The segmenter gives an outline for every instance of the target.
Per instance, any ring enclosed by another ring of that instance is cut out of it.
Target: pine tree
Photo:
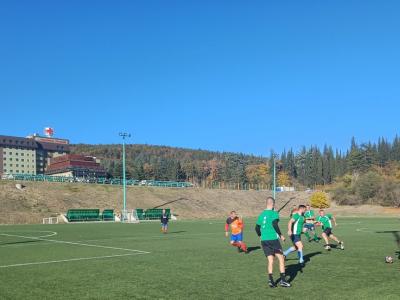
[[[390,151],[391,153],[390,144],[383,138],[379,138],[377,149],[378,153],[378,162],[381,167],[385,166],[385,164],[389,161],[390,157]]]
[[[390,155],[393,160],[396,161],[400,161],[400,139],[396,134],[396,137],[394,139],[392,144],[391,155]]]

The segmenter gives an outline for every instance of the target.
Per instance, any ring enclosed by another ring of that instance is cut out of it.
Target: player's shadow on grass
[[[332,250],[333,249],[340,249],[339,246],[340,245],[334,244],[329,244]]]
[[[33,243],[42,242],[41,240],[26,240],[24,241],[20,241],[10,242],[0,243],[0,246],[9,245],[25,244],[29,243]]]
[[[286,267],[286,275],[289,276],[288,282],[290,282],[294,281],[294,280],[298,274],[303,272],[303,267],[298,263],[294,264],[293,264]],[[306,264],[310,262],[312,257],[322,254],[321,250],[317,252],[314,252],[304,255],[304,260]]]
[[[389,233],[393,234],[394,238],[398,248],[400,249],[400,231],[378,231],[375,233]],[[398,255],[399,260],[400,258],[400,251],[398,251],[397,250],[396,255]]]
[[[256,251],[262,248],[259,246],[254,246],[256,247],[252,246],[254,247],[248,247],[247,249],[249,254],[250,253],[254,251]]]
[[[389,233],[393,234],[395,240],[397,245],[400,247],[400,231],[378,231],[375,233]]]
[[[188,232],[183,230],[182,230],[180,231],[176,231],[168,232],[168,234],[178,234]]]

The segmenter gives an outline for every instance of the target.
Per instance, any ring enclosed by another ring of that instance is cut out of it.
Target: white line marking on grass
[[[86,240],[89,242],[97,241],[118,240],[151,240],[164,239],[168,240],[173,238],[188,237],[202,236],[215,235],[220,235],[224,237],[225,239],[224,233],[218,232],[213,232],[209,233],[202,233],[182,234],[175,234],[171,233],[164,235],[143,236],[119,237],[107,239],[98,239]],[[246,232],[253,232],[251,231],[243,231]]]
[[[45,235],[41,235],[32,237],[33,238],[40,238],[51,237],[57,235],[58,233],[54,231],[21,231],[24,233],[49,233]],[[10,232],[9,234],[11,234]]]
[[[67,243],[73,243],[94,242],[116,241],[118,240],[140,240],[144,241],[149,240],[164,240],[162,239],[168,240],[178,238],[192,237],[199,236],[221,235],[221,232],[214,232],[210,233],[204,233],[182,234],[171,234],[164,235],[142,236],[144,235],[135,236],[107,238],[99,239],[77,240],[69,242]],[[2,247],[24,247],[33,246],[48,245],[53,243],[53,241],[49,242],[24,244],[12,245],[0,245]],[[247,231],[250,232],[252,231]]]
[[[357,228],[356,230],[357,232],[370,233],[374,231],[366,230],[369,228]]]
[[[101,256],[91,257],[77,258],[58,260],[48,261],[34,262],[24,263],[5,265],[0,265],[0,268],[4,268],[19,267],[35,265],[50,264],[68,262],[80,261],[89,260],[102,259],[120,257],[130,256],[148,254],[148,252],[146,253],[133,253],[114,255]]]
[[[357,221],[359,222],[337,222],[341,224],[339,225],[350,225],[361,224],[361,221]]]
[[[45,232],[50,233],[50,234],[39,236],[37,237],[41,238],[50,237],[57,235],[58,233],[54,231],[37,231],[40,232]]]
[[[37,240],[50,242],[57,243],[74,245],[90,247],[100,248],[118,250],[139,253],[149,254],[150,252],[139,250],[131,249],[116,247],[107,246],[90,244],[82,243],[57,240],[46,239],[37,237],[31,237],[18,235],[8,234],[2,233],[4,234],[0,234],[0,235],[7,236],[23,238],[28,239],[32,239]]]

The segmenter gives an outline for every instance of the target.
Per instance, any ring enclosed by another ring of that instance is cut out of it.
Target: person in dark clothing
[[[165,209],[164,208],[160,219],[161,223],[161,231],[165,234],[167,233],[168,229],[169,215],[167,214]]]

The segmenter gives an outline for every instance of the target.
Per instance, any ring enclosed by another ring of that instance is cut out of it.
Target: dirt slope
[[[22,191],[15,188],[17,182],[0,180],[0,224],[40,223],[43,217],[49,217],[64,213],[71,208],[111,208],[121,212],[122,202],[122,190],[120,186],[81,184],[34,182],[19,182],[26,186]],[[145,187],[128,187],[127,194],[127,205],[128,209],[139,208],[151,208],[159,206],[171,208],[173,213],[178,215],[179,219],[208,218],[221,218],[226,216],[229,211],[234,209],[244,216],[256,216],[264,207],[264,199],[271,193],[264,191],[247,191],[217,190],[190,188],[184,189]],[[332,205],[331,211],[340,215],[383,215],[387,214],[394,215],[400,212],[372,206],[346,207]],[[307,203],[310,194],[303,192],[277,193],[277,207],[280,207],[290,199],[292,199],[282,212],[281,215],[287,215],[290,206],[294,204]]]
[[[122,188],[117,186],[81,184],[34,182],[20,182],[26,187],[22,190],[18,190],[14,185],[18,182],[2,180],[0,184],[0,223],[40,223],[42,218],[66,212],[69,208],[111,208],[121,212],[122,202]],[[245,191],[217,190],[190,188],[184,189],[147,187],[128,187],[127,194],[127,205],[128,209],[139,208],[151,208],[165,204],[169,208],[182,219],[197,218],[218,218],[226,216],[230,210],[235,209],[244,216],[256,216],[264,207],[264,199],[271,193],[263,191]],[[278,208],[290,198],[294,198],[290,204],[304,202],[309,196],[305,192],[279,193],[278,202]]]

